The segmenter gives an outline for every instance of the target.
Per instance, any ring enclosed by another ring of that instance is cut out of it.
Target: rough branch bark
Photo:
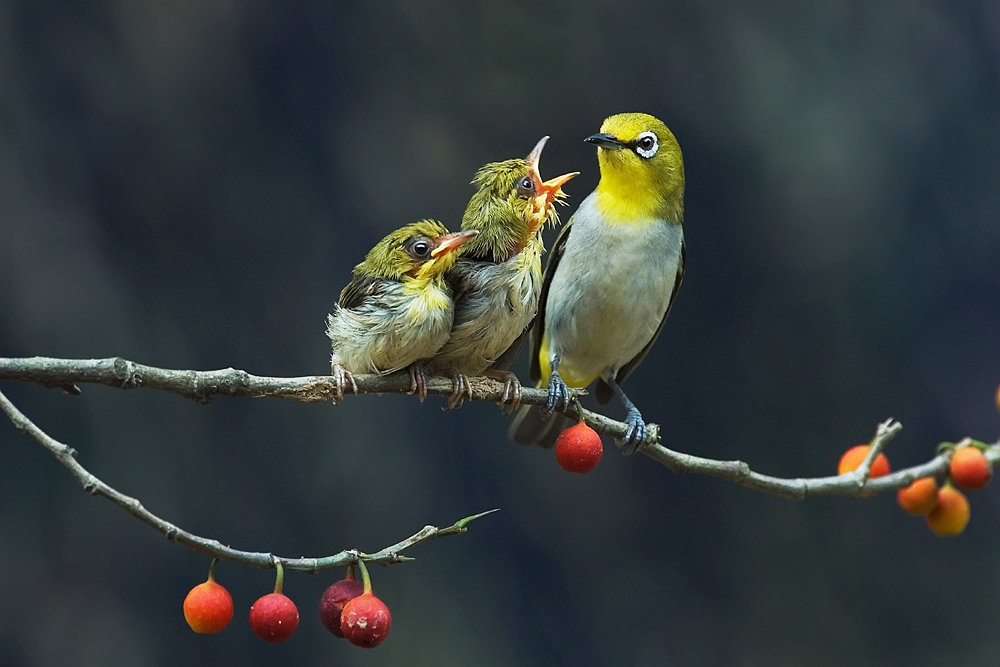
[[[209,403],[213,395],[264,398],[280,398],[307,403],[332,401],[335,389],[330,376],[309,376],[290,378],[262,377],[231,368],[213,371],[172,370],[142,365],[120,358],[75,360],[35,357],[31,358],[0,358],[0,380],[27,382],[76,394],[80,392],[76,384],[91,383],[126,389],[143,387],[167,391],[203,403]],[[755,472],[744,461],[723,461],[690,455],[663,446],[659,425],[648,424],[646,439],[638,450],[676,473],[695,473],[717,477],[754,490],[794,499],[818,495],[865,495],[901,488],[923,476],[940,476],[946,471],[952,452],[946,450],[923,464],[903,469],[885,477],[869,480],[868,476],[873,459],[903,427],[899,422],[890,419],[879,425],[872,441],[872,450],[859,470],[842,475],[813,478],[779,478]],[[355,375],[359,394],[409,393],[409,378],[405,372],[389,376]],[[599,433],[619,440],[625,434],[626,424],[596,412],[583,410],[584,420]],[[469,378],[472,391],[471,400],[502,401],[504,384],[485,377]],[[427,383],[428,395],[449,396],[452,391],[451,380],[432,377]],[[548,397],[544,390],[525,387],[522,396],[522,404],[543,405]],[[999,442],[986,452],[992,464],[1000,458]],[[572,402],[564,414],[575,419],[579,417]],[[586,391],[577,390],[573,396],[582,396]]]

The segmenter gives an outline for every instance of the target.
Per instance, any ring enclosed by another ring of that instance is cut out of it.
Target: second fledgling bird
[[[504,401],[511,399],[512,410],[520,403],[520,382],[507,368],[498,368],[496,362],[515,344],[514,357],[520,346],[517,342],[535,316],[542,284],[541,255],[544,249],[540,232],[546,223],[555,224],[559,221],[554,205],[564,197],[560,187],[579,173],[573,172],[543,182],[538,169],[540,158],[548,137],[543,137],[525,159],[513,159],[487,164],[478,170],[472,182],[478,189],[470,200],[463,216],[462,229],[478,231],[478,235],[463,247],[456,262],[445,277],[454,288],[455,318],[449,340],[433,359],[437,367],[452,376],[456,388],[448,404],[453,407],[461,403],[463,394],[470,390],[464,376],[486,375],[506,382]]]
[[[331,372],[335,379],[337,395],[334,402],[341,400],[348,384],[356,394],[353,374],[369,373],[386,374],[405,368],[410,368],[411,388],[423,399],[426,395],[425,379],[421,362],[429,359],[447,342],[454,318],[454,305],[451,288],[444,279],[445,272],[454,264],[459,248],[479,233],[475,230],[450,233],[440,222],[423,220],[404,226],[382,239],[354,269],[352,281],[343,289],[333,313],[327,317],[327,333],[332,345]]]

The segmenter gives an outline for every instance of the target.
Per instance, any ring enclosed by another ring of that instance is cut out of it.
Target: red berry
[[[900,506],[910,514],[916,516],[925,515],[934,509],[938,502],[938,490],[937,483],[934,477],[924,477],[916,480],[907,487],[899,490],[897,494],[897,500]]]
[[[938,491],[938,505],[926,517],[927,522],[932,531],[939,536],[955,536],[963,532],[970,520],[970,508],[967,498],[960,492],[948,483]]]
[[[838,474],[842,474],[856,470],[860,466],[870,449],[870,445],[862,444],[853,447],[847,450],[841,458],[838,467]],[[883,453],[879,453],[874,460],[870,469],[869,478],[875,478],[887,475],[891,472],[890,464],[887,458]]]
[[[341,638],[345,636],[341,629],[341,619],[344,606],[351,600],[361,595],[364,589],[362,582],[354,579],[344,579],[334,583],[325,590],[320,602],[320,618],[325,628],[336,636]]]
[[[387,606],[369,591],[348,601],[344,607],[341,616],[341,630],[345,638],[353,645],[365,648],[373,648],[380,644],[387,636],[391,628],[391,616]]]
[[[284,594],[275,592],[261,597],[251,607],[249,617],[252,630],[260,638],[268,642],[279,643],[289,639],[297,627],[299,620],[299,613],[294,603]]]
[[[219,584],[210,576],[207,581],[196,586],[187,594],[183,604],[183,608],[185,619],[194,632],[204,634],[212,634],[220,632],[228,625],[234,613],[232,597],[225,587]]]
[[[950,476],[953,482],[964,489],[975,490],[983,488],[989,483],[992,473],[989,461],[981,450],[972,446],[967,446],[956,450],[951,459],[949,467]]]
[[[590,427],[584,423],[579,423],[564,430],[557,439],[555,453],[559,465],[566,471],[583,474],[594,469],[602,457],[603,447],[600,436]]]
[[[997,392],[995,398],[997,409],[1000,410],[1000,386],[998,386]]]

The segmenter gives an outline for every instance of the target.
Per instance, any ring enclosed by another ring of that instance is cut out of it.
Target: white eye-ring
[[[658,142],[657,137],[652,131],[644,131],[639,135],[634,144],[634,150],[642,157],[647,159],[652,157],[658,152]]]

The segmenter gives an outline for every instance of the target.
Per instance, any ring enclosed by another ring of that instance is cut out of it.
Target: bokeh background
[[[598,181],[594,148],[581,142],[611,113],[643,110],[664,119],[680,140],[686,159],[688,272],[669,324],[627,389],[649,419],[663,424],[668,445],[705,456],[743,459],[762,472],[785,476],[830,475],[842,450],[870,438],[877,423],[892,415],[906,427],[887,452],[896,467],[925,461],[941,440],[997,438],[1000,422],[993,400],[1000,372],[1000,5],[989,2],[616,1],[363,2],[195,0],[0,1],[0,356],[123,357],[155,366],[195,369],[233,367],[268,376],[328,373],[324,318],[363,253],[393,227],[429,215],[457,227],[478,165],[525,154],[547,133],[543,175],[579,170],[564,219]],[[489,403],[444,413],[442,400],[368,396],[332,406],[221,398],[208,408],[169,394],[85,386],[82,397],[4,382],[2,390],[44,429],[75,448],[91,471],[170,521],[239,548],[318,557],[350,546],[373,552],[422,528],[499,506],[468,533],[413,549],[417,562],[374,572],[376,590],[394,611],[393,634],[369,653],[328,636],[315,615],[320,593],[341,573],[289,574],[285,588],[303,612],[299,631],[286,645],[265,645],[248,630],[246,610],[274,584],[271,572],[222,563],[218,574],[236,598],[237,618],[221,636],[195,636],[184,623],[180,601],[206,574],[209,560],[168,542],[106,501],[90,498],[43,448],[0,421],[0,662],[4,665],[849,665],[995,665],[1000,655],[1000,511],[996,487],[973,494],[973,520],[963,537],[942,541],[896,507],[892,497],[785,501],[702,476],[677,476],[640,455],[626,459],[609,446],[599,469],[582,478],[562,472],[548,452],[506,442],[506,419]]]

